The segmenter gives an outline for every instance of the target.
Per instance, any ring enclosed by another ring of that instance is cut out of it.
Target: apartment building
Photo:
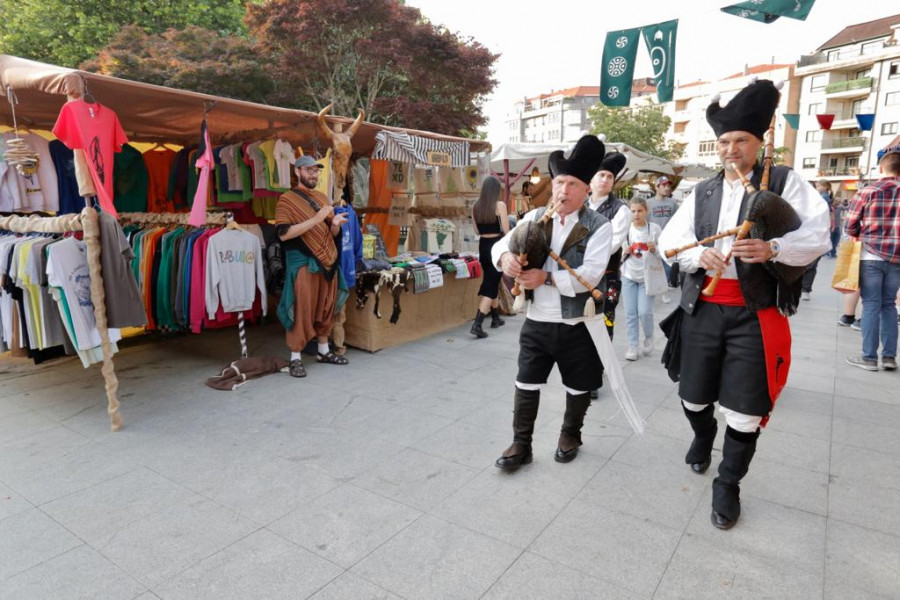
[[[592,127],[587,111],[600,102],[599,86],[579,86],[551,92],[516,102],[512,110],[507,116],[507,142],[568,143],[577,141],[582,133]],[[634,79],[632,90],[632,98],[639,97],[655,93],[656,89],[651,78]]]
[[[802,89],[795,167],[802,176],[809,180],[824,178],[832,181],[837,197],[851,197],[862,179],[877,178],[877,152],[897,136],[900,122],[900,46],[899,42],[900,14],[893,16],[846,27],[818,48],[814,54],[802,56],[795,71]],[[856,114],[875,114],[872,131],[860,131]],[[835,115],[830,130],[822,130],[816,116],[822,114]]]
[[[720,103],[724,105],[755,78],[783,82],[777,114],[796,113],[800,102],[800,90],[793,64],[766,64],[746,67],[741,71],[718,81],[700,81],[678,86],[673,91],[673,101],[664,105],[664,114],[672,120],[666,138],[684,145],[684,154],[679,161],[691,164],[698,164],[717,169],[721,168],[716,148],[716,136],[706,119],[706,109],[716,94],[720,95]],[[782,118],[776,118],[774,145],[778,149],[786,149],[778,154],[781,162],[789,166],[794,166],[794,151],[796,132],[788,126]]]

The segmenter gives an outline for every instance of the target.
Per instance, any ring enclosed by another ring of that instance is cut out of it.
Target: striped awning
[[[389,160],[420,165],[426,165],[431,164],[427,156],[428,152],[437,152],[449,154],[452,167],[467,167],[470,163],[469,143],[440,140],[415,136],[399,132],[380,131],[375,136],[376,144],[371,158]]]

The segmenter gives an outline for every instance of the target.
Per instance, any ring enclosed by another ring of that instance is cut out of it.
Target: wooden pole
[[[98,213],[91,207],[86,207],[82,210],[81,218],[88,255],[88,263],[91,280],[91,300],[93,305],[96,324],[101,340],[101,346],[103,358],[102,370],[108,402],[108,412],[112,431],[119,431],[123,424],[122,418],[119,412],[119,403],[117,397],[118,382],[113,363],[105,304],[105,296],[100,261],[101,249]]]

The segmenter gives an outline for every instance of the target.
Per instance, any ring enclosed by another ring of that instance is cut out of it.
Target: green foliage
[[[160,33],[170,28],[183,29],[191,25],[207,28],[218,32],[244,35],[246,31],[243,22],[245,0],[80,0],[1,0],[0,5],[0,52],[74,68],[86,60],[95,58],[99,50],[112,41],[122,27],[136,25],[151,33]]]
[[[261,4],[248,6],[247,25],[267,59],[267,68],[279,87],[270,97],[273,104],[315,110],[333,102],[333,114],[354,116],[357,108],[363,108],[369,121],[450,134],[472,131],[486,122],[482,112],[483,98],[494,88],[493,65],[498,57],[476,41],[463,38],[424,19],[419,10],[396,0],[270,0]]]
[[[595,134],[605,134],[608,141],[624,143],[649,154],[669,160],[678,160],[683,154],[683,146],[665,138],[671,120],[663,114],[660,105],[648,104],[635,107],[612,108],[599,104],[589,110],[589,117],[592,123],[591,132]]]
[[[108,46],[99,52],[98,58],[81,65],[85,70],[147,83],[258,102],[264,102],[275,86],[263,66],[263,60],[249,40],[231,35],[220,35],[215,32],[197,27],[189,27],[181,31],[172,29],[160,34],[147,34],[134,25],[122,29]]]

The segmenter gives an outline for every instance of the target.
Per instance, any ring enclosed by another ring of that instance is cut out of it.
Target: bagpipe
[[[523,267],[540,268],[544,265],[548,257],[553,259],[559,266],[570,274],[592,295],[587,301],[584,310],[585,317],[592,317],[596,315],[595,300],[600,301],[603,297],[603,293],[586,280],[550,247],[550,242],[545,233],[545,225],[555,214],[558,208],[558,202],[552,201],[547,209],[538,221],[526,221],[520,224],[511,232],[508,244],[511,252],[515,254]],[[512,288],[512,293],[516,298],[513,307],[513,312],[519,312],[524,306],[525,297],[517,280]]]

